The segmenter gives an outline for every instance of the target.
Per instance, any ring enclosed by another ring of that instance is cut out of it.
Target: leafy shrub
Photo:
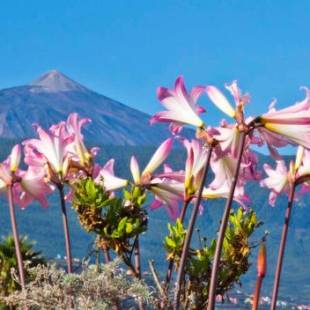
[[[229,223],[225,233],[219,271],[217,290],[217,295],[223,296],[238,283],[241,276],[247,272],[250,266],[249,259],[251,248],[257,244],[249,240],[255,229],[263,224],[257,220],[256,213],[252,210],[246,212],[241,208],[230,213]],[[185,275],[188,280],[182,291],[182,299],[185,304],[189,304],[196,309],[203,309],[206,305],[208,298],[209,282],[211,274],[211,268],[216,246],[216,240],[212,240],[209,244],[206,244],[206,238],[201,240],[200,248],[191,248],[186,262]],[[174,259],[177,266],[179,262],[186,231],[178,219],[175,225],[168,224],[169,234],[165,239],[164,245],[167,252],[167,259]]]
[[[13,236],[9,235],[8,237],[3,237],[0,245],[0,296],[6,296],[15,291],[20,289],[20,285],[12,275],[12,269],[17,270],[17,261],[15,249],[15,245]],[[30,275],[27,269],[33,267],[39,264],[45,264],[45,259],[41,256],[41,252],[37,251],[34,251],[33,246],[34,246],[34,242],[28,240],[26,236],[20,237],[20,243],[21,251],[24,263],[26,267],[25,275],[28,280]]]
[[[64,309],[69,300],[74,308],[82,310],[91,309],[111,309],[116,305],[122,307],[132,306],[139,300],[147,304],[151,303],[153,298],[151,292],[144,282],[127,276],[125,272],[119,268],[120,260],[116,260],[108,264],[100,265],[89,265],[84,267],[83,271],[79,274],[66,274],[64,270],[56,267],[55,265],[39,265],[30,269],[30,272],[33,276],[33,280],[27,284],[23,292],[19,291],[12,294],[4,299],[7,305],[16,306],[18,310],[27,307],[31,310],[40,309]]]

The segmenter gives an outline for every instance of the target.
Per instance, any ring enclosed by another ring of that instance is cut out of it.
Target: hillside
[[[51,70],[29,84],[0,90],[0,138],[19,139],[33,137],[34,133],[33,127],[33,123],[38,123],[47,128],[52,124],[66,119],[69,113],[73,112],[77,112],[83,117],[88,117],[92,119],[92,123],[85,129],[85,134],[90,141],[97,141],[99,138],[104,144],[113,145],[158,145],[168,134],[165,125],[150,126],[149,121],[150,115],[132,108],[89,89],[74,81],[57,70]]]

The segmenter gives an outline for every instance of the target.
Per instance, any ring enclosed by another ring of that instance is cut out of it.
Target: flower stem
[[[71,246],[69,230],[68,224],[68,220],[67,216],[65,200],[64,195],[64,187],[61,183],[61,185],[58,185],[59,192],[61,205],[62,217],[64,230],[65,242],[66,249],[67,267],[67,271],[68,273],[72,273],[72,263]]]
[[[170,281],[171,281],[172,274],[174,265],[174,259],[170,259],[166,275],[165,286],[166,290],[168,290]],[[180,216],[179,218],[181,223],[183,224],[186,213],[187,208],[190,202],[190,201],[188,198],[186,201],[185,199],[183,206],[181,210]]]
[[[134,252],[135,260],[135,267],[138,278],[141,279],[141,269],[140,252],[140,247],[139,236],[137,236],[135,242]]]
[[[282,267],[284,255],[286,243],[288,230],[294,199],[296,185],[292,184],[290,188],[289,199],[285,215],[284,225],[283,226],[281,239],[279,251],[274,282],[272,300],[270,309],[272,310],[276,309],[276,306],[278,294],[280,279]]]
[[[22,289],[24,289],[25,285],[25,276],[22,257],[20,246],[20,243],[16,221],[14,205],[13,200],[13,189],[11,184],[8,188],[8,198],[10,214],[12,230],[15,246],[15,248],[17,260],[19,274],[19,278]]]
[[[109,263],[111,261],[110,252],[109,254],[109,249],[107,247],[103,247],[102,251],[103,249],[103,251],[105,263]]]
[[[207,175],[208,170],[210,165],[210,161],[213,148],[213,146],[209,146],[207,156],[206,162],[204,167],[202,181],[198,192],[197,199],[192,211],[185,239],[183,247],[179,266],[177,275],[175,291],[174,300],[174,310],[178,310],[180,302],[180,297],[182,282],[183,281],[185,265],[188,254],[190,244],[195,224],[198,213],[202,195],[203,190]]]
[[[259,300],[261,287],[262,285],[263,277],[261,276],[257,276],[256,288],[255,291],[253,303],[252,308],[252,310],[258,310]]]
[[[227,225],[229,217],[235,190],[237,183],[242,157],[246,139],[247,133],[242,131],[240,134],[240,143],[238,152],[237,157],[237,164],[229,194],[228,198],[226,202],[219,232],[216,244],[216,248],[214,258],[212,270],[208,298],[209,296],[208,305],[208,310],[213,310],[215,307],[216,290],[217,282],[217,277],[224,238]]]
[[[138,280],[139,279],[141,279],[141,265],[140,248],[139,235],[137,235],[135,242],[134,248],[135,264],[135,268]],[[138,309],[140,310],[144,310],[144,305],[142,300],[140,298],[138,301]]]

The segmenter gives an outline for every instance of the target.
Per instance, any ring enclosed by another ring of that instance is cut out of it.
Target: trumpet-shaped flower
[[[260,183],[261,186],[269,188],[271,191],[269,197],[269,205],[274,206],[277,198],[280,193],[283,192],[287,194],[288,196],[289,190],[290,173],[288,170],[284,161],[285,160],[278,160],[276,163],[276,168],[272,169],[270,165],[266,164],[264,164],[264,169],[268,177],[262,180]]]
[[[22,208],[24,208],[34,200],[37,200],[43,207],[47,207],[46,195],[52,191],[52,188],[45,183],[45,174],[42,168],[29,166],[27,171],[19,169],[19,164],[21,157],[21,149],[19,145],[13,147],[10,155],[8,157],[4,162],[0,164],[0,191],[7,191],[8,187],[12,185],[13,192],[13,196],[14,202],[18,204]]]
[[[157,113],[151,118],[150,123],[152,124],[158,122],[168,122],[173,124],[171,128],[173,132],[178,132],[183,125],[190,125],[201,128],[205,125],[199,116],[199,114],[205,110],[195,104],[199,98],[204,91],[204,87],[198,86],[193,88],[189,94],[187,92],[184,83],[183,77],[181,76],[176,80],[174,89],[168,89],[164,87],[159,87],[157,90],[157,94],[158,98],[166,109],[166,111],[162,111]]]
[[[119,189],[128,185],[128,180],[117,177],[114,173],[114,165],[115,161],[114,159],[110,159],[98,173],[98,174],[95,178],[95,182],[100,183],[102,183],[103,186],[106,191],[113,191]]]
[[[15,174],[18,170],[21,158],[21,149],[20,145],[16,144],[12,149],[10,154],[6,160],[2,163],[0,165],[0,178],[1,182],[0,183],[0,188],[4,189],[5,191],[6,187],[12,185]]]
[[[203,190],[202,194],[202,198],[206,200],[211,199],[228,198],[229,196],[230,189],[229,184],[230,183],[226,182],[218,188],[205,187]],[[235,191],[233,199],[238,203],[245,209],[247,209],[247,207],[245,203],[249,201],[249,198],[245,195],[243,190],[240,190],[240,186],[239,189]]]
[[[151,158],[141,174],[140,173],[140,169],[137,161],[135,157],[133,156],[132,156],[130,164],[130,168],[135,184],[141,184],[145,185],[149,183],[151,179],[153,172],[165,161],[169,154],[171,150],[173,142],[173,138],[169,138],[162,143],[155,152]]]
[[[155,198],[149,207],[153,210],[157,209],[160,207],[164,206],[168,213],[170,217],[174,220],[179,216],[179,204],[184,198],[183,193],[184,195],[184,184],[176,181],[166,179],[155,178],[151,182],[148,188],[150,192],[154,194]]]
[[[96,155],[98,148],[93,148],[89,150],[86,147],[84,143],[84,137],[81,132],[83,126],[91,122],[90,118],[79,118],[79,115],[76,113],[71,113],[68,117],[66,124],[66,128],[69,137],[73,135],[74,139],[70,145],[69,143],[69,151],[73,156],[72,160],[77,162],[83,167],[89,167],[92,157]]]
[[[173,138],[169,138],[162,143],[151,158],[141,174],[140,171],[139,164],[134,156],[131,157],[130,168],[133,178],[135,184],[144,187],[155,195],[155,198],[150,207],[152,209],[156,209],[164,205],[171,218],[176,218],[178,214],[178,201],[183,200],[184,188],[184,173],[174,173],[170,167],[166,166],[164,172],[154,176],[154,172],[167,158],[171,150],[173,142]],[[181,178],[182,182],[177,181]]]
[[[209,98],[217,108],[227,115],[232,118],[237,118],[239,117],[237,112],[235,111],[239,111],[242,112],[244,104],[248,103],[250,98],[248,94],[246,94],[242,95],[241,91],[238,87],[236,81],[234,81],[229,85],[225,85],[225,87],[229,90],[233,97],[235,102],[236,108],[236,109],[233,107],[227,99],[225,95],[217,88],[216,87],[211,85],[206,87],[206,92]]]
[[[31,139],[24,141],[25,149],[25,160],[27,164],[32,165],[30,164],[39,165],[43,163],[50,169],[49,174],[56,174],[57,176],[62,178],[65,177],[68,171],[70,159],[69,146],[74,140],[74,135],[68,135],[66,131],[65,124],[66,123],[62,122],[57,125],[52,126],[49,131],[46,131],[39,126],[37,126],[37,132],[39,136],[39,139]]]
[[[45,173],[43,169],[37,167],[33,167],[29,166],[27,171],[23,172],[21,175],[21,180],[18,187],[15,195],[16,203],[18,203],[22,209],[29,205],[33,200],[37,200],[44,208],[48,207],[48,203],[46,195],[51,193],[53,189],[52,187],[48,185],[45,181]]]
[[[215,128],[218,133],[213,136],[218,142],[223,155],[230,153],[233,157],[237,157],[237,155],[240,145],[240,132],[236,124],[234,125],[226,125],[221,127],[217,127]]]
[[[16,172],[19,166],[21,159],[21,146],[18,144],[12,148],[12,149],[10,157],[10,169],[12,173]]]
[[[185,167],[185,181],[184,179],[185,185],[185,199],[189,199],[191,196],[195,195],[197,191],[201,184],[203,175],[203,170],[207,157],[207,152],[206,148],[203,148],[200,143],[196,140],[189,141],[185,139],[183,143],[187,151],[187,157]]]
[[[301,145],[307,148],[310,148],[310,91],[306,88],[306,97],[303,101],[299,102],[294,105],[280,110],[276,110],[273,103],[267,113],[259,117],[255,120],[257,128],[261,126],[268,131],[284,137],[286,142],[293,144]],[[279,143],[283,144],[283,139],[279,141],[279,140],[274,141],[274,139],[272,141],[268,141],[274,144]],[[278,136],[273,136],[273,138],[277,137]]]
[[[233,181],[233,177],[237,166],[237,160],[229,155],[223,156],[218,158],[213,154],[210,165],[213,172],[215,176],[213,181],[209,184],[208,188],[203,189],[203,198],[208,199],[223,198],[227,198]],[[234,193],[234,199],[240,203],[243,201],[248,200],[247,196],[245,195],[243,174],[241,172]],[[244,169],[245,166],[242,162],[240,170]]]

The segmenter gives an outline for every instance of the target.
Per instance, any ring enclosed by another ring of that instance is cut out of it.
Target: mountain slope
[[[58,71],[52,70],[43,75],[28,85],[4,89],[0,91],[0,138],[24,138],[34,136],[34,131],[32,125],[34,123],[38,123],[45,127],[61,120],[65,120],[70,112],[77,112],[83,117],[90,117],[93,122],[87,127],[85,132],[88,139],[92,141],[99,141],[104,144],[123,145],[156,145],[169,135],[165,125],[150,126],[148,122],[150,117],[149,115],[129,107],[121,103],[97,93],[72,80]]]

